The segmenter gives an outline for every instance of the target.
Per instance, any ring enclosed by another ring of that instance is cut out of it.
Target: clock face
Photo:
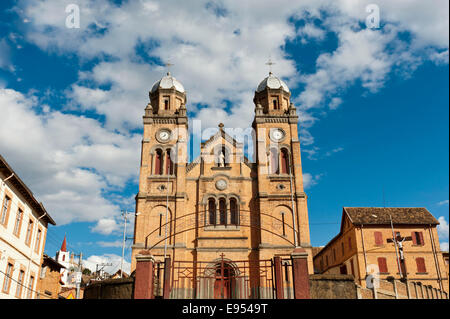
[[[272,131],[272,139],[276,141],[279,141],[283,139],[285,135],[285,133],[280,129],[276,129]]]
[[[167,142],[170,138],[171,134],[170,131],[166,130],[162,130],[157,133],[158,140],[162,141],[163,142]]]
[[[227,186],[227,181],[223,179],[221,179],[217,181],[216,184],[216,188],[220,190],[224,190]]]

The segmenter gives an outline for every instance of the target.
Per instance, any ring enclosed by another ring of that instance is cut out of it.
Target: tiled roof
[[[409,208],[391,207],[384,208],[376,207],[344,207],[344,211],[348,216],[351,222],[356,225],[365,224],[363,225],[374,224],[372,225],[390,224],[390,216],[392,216],[392,220],[394,224],[412,224],[416,225],[420,224],[433,225],[438,225],[439,223],[426,208],[407,207]]]
[[[19,177],[16,173],[2,156],[0,154],[0,171],[6,178],[10,178],[9,181],[24,197],[29,204],[31,208],[33,208],[40,217],[44,217],[51,225],[56,225],[55,221],[51,217],[47,212],[42,203],[37,200],[31,191]]]

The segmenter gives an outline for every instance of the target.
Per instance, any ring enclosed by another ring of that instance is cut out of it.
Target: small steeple
[[[66,237],[65,235],[60,251],[67,252],[67,248]]]

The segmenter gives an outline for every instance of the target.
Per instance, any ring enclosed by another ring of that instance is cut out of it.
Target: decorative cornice
[[[193,250],[200,251],[221,251],[219,252],[226,251],[243,251],[245,252],[250,251],[253,249],[246,247],[198,247],[193,249]]]
[[[266,243],[260,243],[258,247],[260,249],[294,249],[294,246],[290,245],[274,245]]]
[[[230,170],[233,168],[230,166],[226,166],[224,167],[211,167],[211,170],[224,171]]]
[[[167,182],[168,179],[173,181],[176,180],[176,176],[174,175],[169,176],[165,175],[155,175],[153,176],[148,176],[147,179],[150,180],[157,182]]]
[[[248,240],[248,237],[246,236],[241,236],[239,237],[198,237],[195,239],[200,240]]]

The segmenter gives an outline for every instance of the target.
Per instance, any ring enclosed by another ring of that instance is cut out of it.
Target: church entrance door
[[[215,274],[214,291],[214,299],[229,299],[233,298],[232,291],[232,287],[236,285],[232,283],[236,282],[235,281],[235,275],[233,270],[231,266],[227,263],[222,260],[220,264],[217,265]]]

